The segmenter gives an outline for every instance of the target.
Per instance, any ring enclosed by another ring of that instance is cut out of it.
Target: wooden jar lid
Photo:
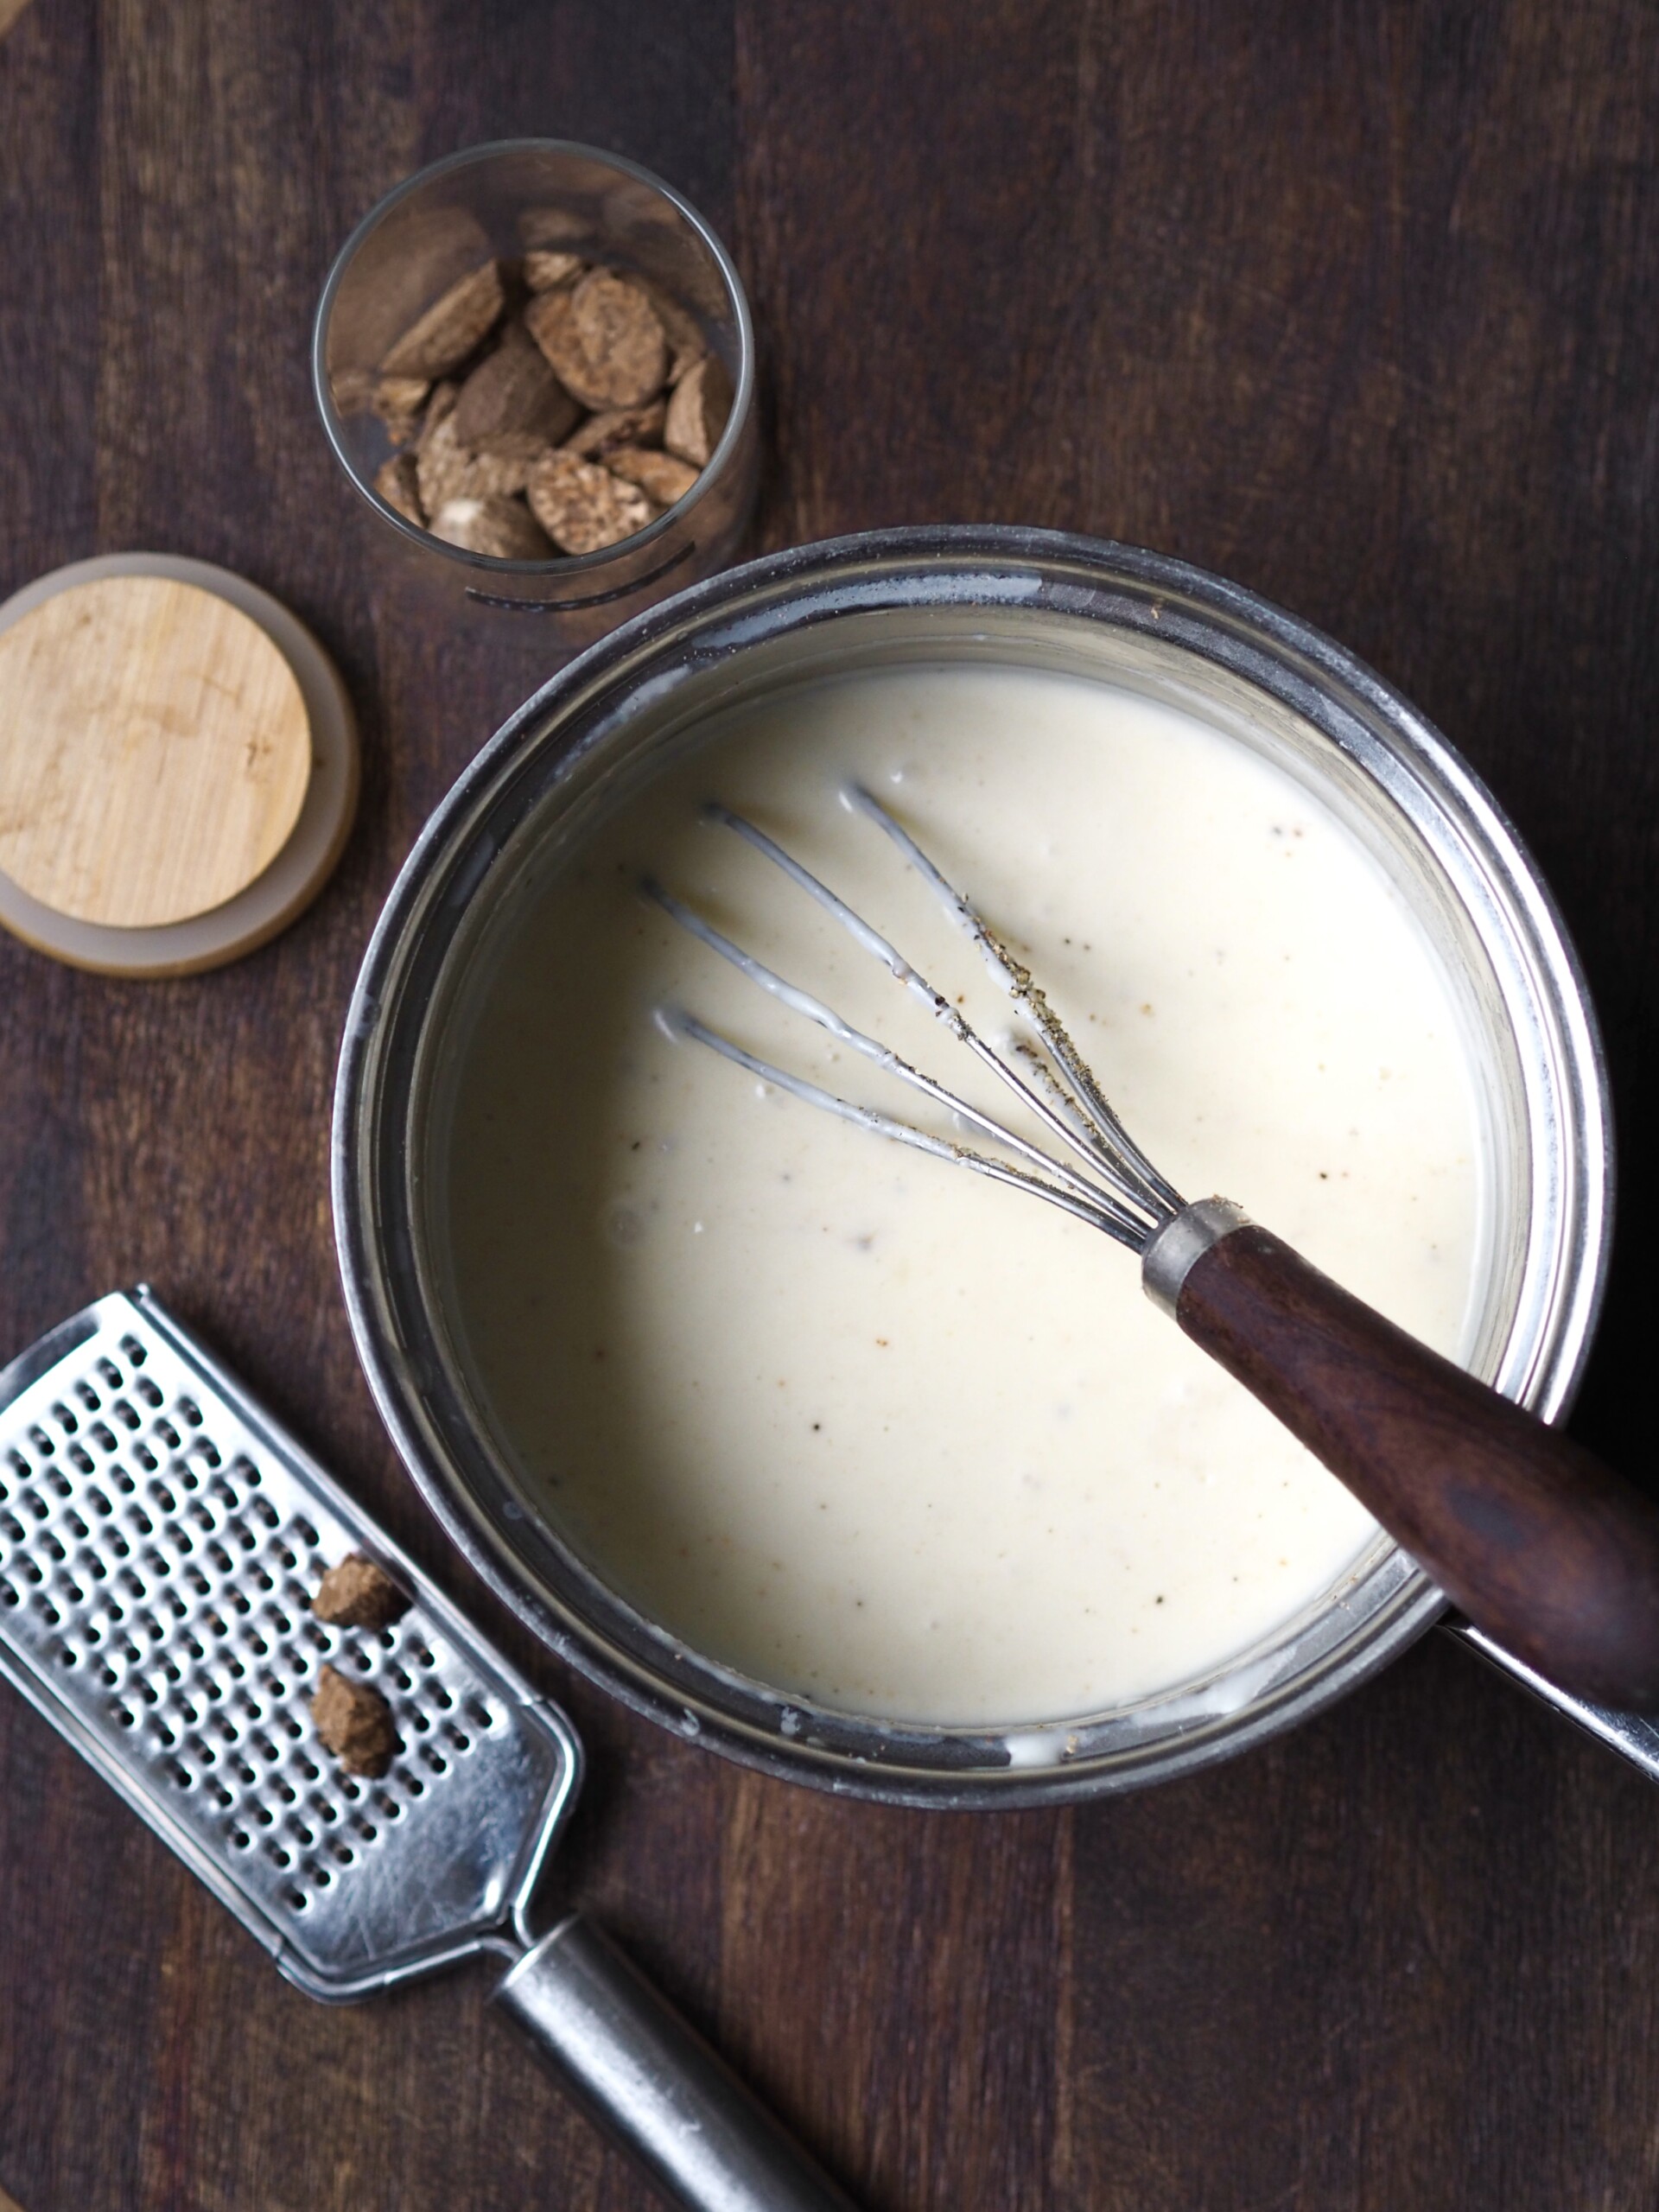
[[[79,966],[128,975],[177,975],[213,966],[264,943],[308,905],[332,869],[350,825],[359,780],[355,727],[342,684],[315,639],[274,599],[227,571],[170,556],[123,555],[73,564],[36,581],[0,607],[0,923],[39,948]]]

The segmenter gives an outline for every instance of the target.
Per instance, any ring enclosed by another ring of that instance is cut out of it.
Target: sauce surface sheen
[[[975,951],[878,830],[837,804],[848,780],[866,781],[1027,961],[1138,1141],[1189,1197],[1224,1192],[1405,1326],[1446,1352],[1459,1351],[1476,1267],[1478,1185],[1474,1093],[1438,963],[1382,873],[1315,798],[1235,739],[1167,706],[1095,683],[1016,670],[906,667],[834,680],[746,709],[623,808],[532,901],[494,969],[458,1077],[448,1180],[456,1303],[480,1395],[529,1491],[614,1589],[701,1653],[791,1695],[885,1719],[992,1728],[1095,1713],[1197,1679],[1308,1610],[1354,1565],[1376,1532],[1361,1507],[1143,1298],[1135,1257],[1046,1205],[836,1122],[659,1027],[656,1009],[682,1004],[766,1058],[950,1137],[950,1118],[764,996],[639,895],[652,872],[733,938],[979,1105],[1007,1114],[1011,1096],[794,887],[698,807],[714,794],[753,817],[884,932],[988,1035],[1007,1033],[1010,1012]]]

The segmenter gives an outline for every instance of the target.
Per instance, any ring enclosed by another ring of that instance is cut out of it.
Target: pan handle
[[[594,2120],[641,2164],[671,2200],[698,2212],[855,2212],[851,2202],[602,1930],[582,1914],[571,1914],[522,1955],[495,1989],[493,1998],[524,2028]]]
[[[1649,1717],[1596,1703],[1560,1688],[1466,1620],[1453,1612],[1439,1624],[1443,1630],[1527,1689],[1534,1696],[1633,1764],[1651,1782],[1659,1783],[1659,1722]]]

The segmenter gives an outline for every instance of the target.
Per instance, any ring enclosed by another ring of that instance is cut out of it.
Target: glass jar
[[[629,161],[578,144],[554,140],[516,140],[464,149],[401,183],[363,219],[337,256],[321,298],[313,333],[313,383],[326,434],[353,486],[397,540],[411,578],[435,588],[457,611],[481,610],[500,620],[527,618],[556,646],[576,648],[729,561],[751,517],[758,483],[753,337],[746,296],[728,251],[702,217],[668,185]],[[528,249],[552,246],[648,279],[690,312],[731,378],[734,398],[719,444],[687,493],[633,536],[591,553],[527,561],[493,558],[445,542],[407,519],[375,491],[375,474],[395,448],[366,399],[380,363],[398,337],[449,285],[493,256],[514,261]]]

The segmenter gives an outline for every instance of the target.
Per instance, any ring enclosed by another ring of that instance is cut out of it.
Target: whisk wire
[[[865,785],[848,785],[842,801],[882,830],[977,945],[993,977],[1033,1022],[1048,1051],[1079,1095],[1083,1120],[1092,1128],[1096,1147],[1113,1167],[1172,1213],[1181,1210],[1181,1198],[1129,1135],[1030,971],[1013,956],[964,893],[951,884],[913,838]],[[1053,1085],[1052,1072],[1041,1071],[1046,1085]],[[1065,1102],[1077,1110],[1078,1098]]]
[[[1075,1067],[1092,1087],[1104,1116],[1092,1115],[1038,1061],[1046,1096],[1039,1094],[974,1028],[958,1009],[880,932],[758,826],[717,800],[705,804],[704,817],[734,830],[828,912],[861,947],[874,957],[1063,1142],[1097,1173],[1103,1164],[1113,1177],[1117,1197],[1146,1208],[1154,1226],[1179,1209],[1181,1199],[1140,1156],[1103,1098],[1062,1027],[1025,970],[1019,969],[964,897],[955,891],[916,844],[865,788],[854,785],[843,791],[843,799],[883,826],[980,944],[1000,982],[1031,1015],[1049,1050],[1063,1047],[1069,1056],[1068,1073]],[[1024,988],[1016,992],[1009,977],[1023,977]],[[1120,1147],[1112,1141],[1114,1129],[1123,1140]]]
[[[1030,1080],[1009,1063],[889,941],[755,824],[718,801],[708,804],[704,815],[735,832],[803,889],[1007,1085],[1090,1172],[1084,1175],[966,1101],[748,953],[652,879],[640,887],[677,922],[772,996],[1030,1164],[1018,1167],[836,1095],[754,1055],[688,1013],[677,1010],[661,1017],[669,1033],[703,1044],[769,1084],[871,1131],[1039,1196],[1138,1251],[1181,1208],[1180,1198],[1130,1140],[1044,995],[963,895],[952,887],[909,835],[863,786],[850,786],[842,801],[881,827],[978,944],[995,977],[1036,1029],[1042,1047],[1019,1039],[1010,1047],[1032,1071]]]
[[[1043,1198],[1136,1251],[1143,1248],[1148,1234],[1147,1228],[1104,1193],[1090,1199],[968,1147],[943,1139],[874,1108],[840,1096],[787,1070],[764,1060],[683,1010],[675,1009],[658,1016],[669,1032],[707,1046],[766,1083],[775,1085],[807,1103],[907,1147]],[[1008,1133],[991,1125],[1000,1141],[1007,1141]]]
[[[1093,1208],[1120,1211],[1112,1195],[994,1119],[909,1062],[881,1041],[856,1028],[820,999],[784,978],[728,938],[652,878],[641,887],[670,916],[768,994],[830,1033],[834,1038],[993,1139],[1009,1146],[1034,1166],[1050,1172]],[[699,1022],[683,1032],[707,1044],[715,1035]],[[824,1103],[835,1095],[819,1091],[812,1103]],[[856,1119],[861,1111],[840,1100]],[[1139,1228],[1125,1213],[1124,1226]]]

